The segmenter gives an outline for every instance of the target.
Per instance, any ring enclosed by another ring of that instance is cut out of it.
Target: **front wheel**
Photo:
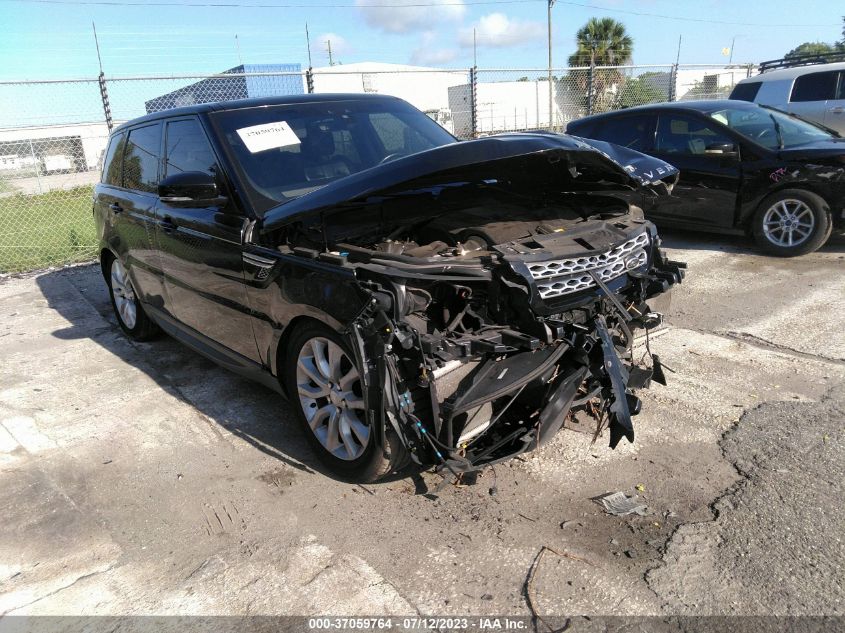
[[[392,432],[386,433],[385,446],[376,441],[372,423],[365,404],[362,381],[352,353],[337,333],[322,324],[310,323],[297,329],[288,342],[284,377],[286,390],[308,441],[320,460],[335,474],[344,479],[363,482],[375,481],[397,468],[402,450]]]
[[[753,236],[760,247],[765,251],[777,256],[788,257],[802,255],[815,251],[825,243],[832,231],[832,221],[829,207],[823,198],[809,191],[797,190],[783,190],[768,197],[762,202],[753,220]]]

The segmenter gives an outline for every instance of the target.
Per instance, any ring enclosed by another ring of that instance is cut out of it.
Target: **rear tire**
[[[338,334],[326,326],[316,322],[310,322],[297,328],[288,341],[283,375],[284,385],[306,438],[319,460],[335,475],[344,480],[359,482],[373,482],[401,468],[404,462],[405,449],[391,429],[386,430],[384,446],[380,446],[376,440],[369,414],[364,404],[359,368],[355,364],[354,355]]]
[[[826,201],[815,193],[798,189],[787,189],[772,194],[763,200],[754,217],[752,225],[753,237],[762,250],[775,256],[786,257],[800,256],[815,251],[825,243],[831,234],[833,226],[830,209]]]
[[[126,269],[118,258],[112,256],[104,267],[106,271],[106,278],[113,310],[120,327],[127,336],[133,340],[141,342],[151,339],[159,332],[158,328],[145,313]]]

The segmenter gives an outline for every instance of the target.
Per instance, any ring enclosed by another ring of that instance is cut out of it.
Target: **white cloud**
[[[474,25],[460,30],[459,39],[461,46],[468,47],[473,47],[473,28],[476,32],[476,41],[479,46],[497,47],[501,48],[515,46],[543,39],[545,31],[542,23],[536,21],[512,19],[502,13],[495,12],[484,16]]]
[[[322,54],[327,56],[327,42],[330,41],[333,56],[346,54],[352,52],[352,47],[346,38],[332,32],[320,34],[317,38],[319,49],[318,51],[312,51],[318,55]]]
[[[429,0],[431,6],[412,6],[422,4],[417,0],[396,0],[388,6],[373,6],[372,0],[356,0],[356,4],[368,25],[374,28],[391,33],[404,33],[430,29],[436,25],[461,20],[466,12],[466,7],[461,0]]]

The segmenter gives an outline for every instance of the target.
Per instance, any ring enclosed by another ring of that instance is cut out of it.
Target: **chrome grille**
[[[598,255],[533,263],[527,266],[533,278],[538,281],[538,290],[542,300],[580,291],[595,286],[595,282],[588,272],[592,272],[604,282],[614,279],[627,271],[641,267],[647,263],[648,256],[644,249],[649,243],[648,233],[643,233],[606,252]]]

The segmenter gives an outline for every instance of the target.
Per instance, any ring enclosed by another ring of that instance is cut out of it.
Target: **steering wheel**
[[[409,154],[406,152],[395,152],[385,156],[378,164],[380,165],[391,161]]]

